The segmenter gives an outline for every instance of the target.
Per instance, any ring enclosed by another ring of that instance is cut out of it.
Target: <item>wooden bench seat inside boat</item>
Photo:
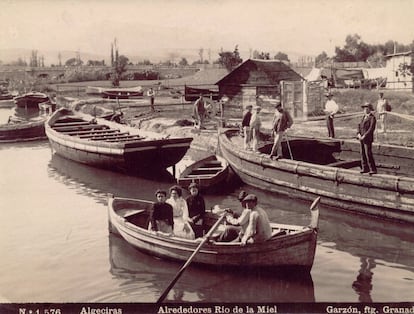
[[[75,131],[68,131],[64,132],[65,134],[70,135],[77,135],[75,136],[81,135],[100,134],[109,134],[119,132],[121,131],[118,129],[99,129],[97,130],[93,130]]]
[[[122,132],[118,131],[118,132],[107,133],[101,134],[95,134],[92,132],[89,134],[81,135],[78,137],[85,139],[91,138],[92,139],[98,139],[111,138],[120,136],[129,135],[129,132]]]
[[[194,170],[206,171],[221,170],[224,168],[220,167],[203,167],[205,166],[197,168]]]
[[[90,124],[90,122],[84,121],[77,121],[75,122],[58,122],[54,123],[55,128],[57,126],[73,126],[86,125]]]
[[[75,131],[80,130],[78,131],[85,130],[92,130],[105,129],[109,129],[109,127],[105,125],[95,124],[86,124],[88,125],[72,126],[52,126],[53,129],[59,132],[71,131]]]

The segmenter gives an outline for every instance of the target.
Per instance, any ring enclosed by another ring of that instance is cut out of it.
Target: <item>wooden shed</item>
[[[268,60],[248,59],[237,67],[231,72],[216,83],[219,88],[219,93],[220,97],[226,96],[229,100],[227,107],[230,108],[243,110],[248,105],[260,105],[267,100],[277,97],[281,97],[284,106],[296,117],[303,116],[303,84],[304,78],[283,62],[276,60]]]

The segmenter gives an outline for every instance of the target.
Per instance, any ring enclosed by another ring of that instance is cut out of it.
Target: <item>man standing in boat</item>
[[[244,139],[244,148],[245,150],[250,149],[251,134],[250,129],[250,122],[252,114],[252,110],[253,106],[251,105],[247,105],[246,107],[246,111],[243,116],[242,123],[242,127]]]
[[[155,92],[151,86],[150,88],[147,92],[147,96],[150,97],[150,103],[151,111],[154,112],[155,110],[155,104],[154,106],[155,100]]]
[[[324,110],[326,114],[326,119],[328,132],[328,136],[331,138],[335,138],[334,125],[334,116],[339,110],[339,108],[336,102],[332,99],[333,97],[332,93],[329,92],[325,95],[328,99],[325,105],[325,109]]]
[[[253,151],[258,151],[258,146],[259,136],[261,124],[261,120],[259,115],[261,110],[261,106],[256,106],[252,109],[254,109],[252,116],[250,120],[250,129],[252,141]]]
[[[283,157],[282,152],[282,148],[281,143],[286,130],[292,126],[293,120],[288,111],[282,108],[282,104],[280,99],[276,99],[276,103],[275,105],[276,111],[273,119],[272,126],[272,131],[274,138],[274,143],[269,157],[273,159],[273,158],[277,160]]]
[[[186,199],[188,210],[188,214],[189,216],[188,221],[194,232],[196,238],[203,236],[204,219],[205,211],[205,203],[204,198],[200,195],[199,190],[199,186],[193,181],[189,186],[190,195]]]
[[[372,149],[372,145],[374,136],[374,132],[376,127],[376,120],[375,116],[372,112],[374,109],[371,103],[368,102],[361,106],[364,111],[364,115],[361,121],[358,125],[358,132],[357,136],[360,141],[361,165],[362,168],[360,172],[363,173],[376,174],[377,170],[373,156]]]
[[[205,104],[202,93],[200,94],[198,99],[195,102],[193,108],[193,115],[196,121],[195,127],[197,124],[199,129],[203,129],[204,128],[203,123],[204,125],[205,111]]]

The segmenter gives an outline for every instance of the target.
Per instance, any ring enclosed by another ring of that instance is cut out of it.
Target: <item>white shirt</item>
[[[324,111],[330,115],[333,115],[337,113],[339,109],[339,107],[335,101],[331,99],[332,100],[328,100],[325,105],[325,109]]]

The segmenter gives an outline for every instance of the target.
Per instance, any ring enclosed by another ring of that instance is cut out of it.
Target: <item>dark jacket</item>
[[[188,196],[186,200],[189,214],[189,217],[193,219],[193,223],[195,223],[199,220],[204,218],[205,212],[205,202],[203,197],[199,194],[198,194],[194,196],[192,195]]]
[[[249,127],[250,123],[250,121],[252,114],[250,111],[248,111],[244,114],[242,122],[242,128],[246,126]]]
[[[372,112],[367,116],[364,115],[361,121],[358,125],[358,133],[365,139],[361,140],[361,141],[366,144],[374,142],[373,141],[374,137],[374,133],[376,125],[376,119],[373,113]]]
[[[152,230],[158,231],[156,222],[157,220],[161,220],[165,221],[170,225],[173,227],[174,223],[173,218],[173,209],[171,205],[167,203],[160,203],[156,202],[158,203],[154,203],[152,209],[150,213],[150,219],[152,226]]]

